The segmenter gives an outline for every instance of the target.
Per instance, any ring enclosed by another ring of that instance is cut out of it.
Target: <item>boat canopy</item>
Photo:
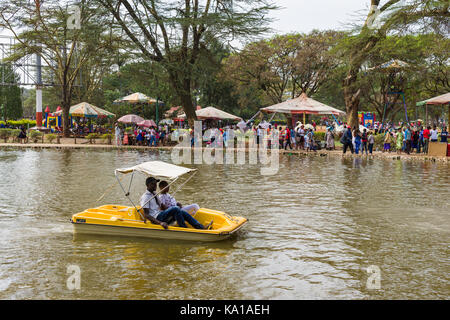
[[[135,166],[127,168],[121,168],[114,170],[119,173],[126,174],[131,173],[136,171],[152,177],[170,180],[174,180],[187,173],[192,172],[197,170],[179,166],[172,164],[167,163],[160,161],[148,161]]]

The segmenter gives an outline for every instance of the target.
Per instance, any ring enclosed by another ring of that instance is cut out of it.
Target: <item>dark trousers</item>
[[[363,154],[365,151],[367,155],[368,151],[368,143],[367,141],[363,141],[362,144],[361,153]]]
[[[343,153],[345,154],[347,150],[348,147],[353,155],[354,152],[353,145],[351,141],[349,142],[345,142],[343,146]]]
[[[204,229],[204,226],[201,224],[194,218],[188,213],[182,210],[179,207],[175,206],[167,209],[159,213],[156,219],[163,222],[169,223],[173,221],[174,220],[176,220],[179,226],[179,227],[186,228],[185,220],[195,228],[198,229]]]
[[[372,154],[373,152],[373,148],[374,144],[369,144],[368,147],[369,153]]]
[[[406,140],[405,143],[405,150],[407,154],[410,154],[411,148],[411,140]]]
[[[286,151],[287,149],[288,144],[291,150],[293,149],[293,148],[291,144],[291,139],[289,138],[288,140],[287,138],[284,148]]]

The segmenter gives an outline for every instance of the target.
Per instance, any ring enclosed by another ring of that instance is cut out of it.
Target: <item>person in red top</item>
[[[430,136],[431,135],[430,131],[431,127],[429,126],[423,130],[423,138],[424,148],[423,150],[426,155],[428,152],[428,148]]]
[[[291,137],[290,128],[288,127],[286,127],[285,132],[285,145],[284,149],[287,150],[287,146],[289,145],[290,149],[293,150],[293,148],[291,144]]]

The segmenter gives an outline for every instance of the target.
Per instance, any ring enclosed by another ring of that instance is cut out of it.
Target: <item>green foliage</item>
[[[380,150],[382,150],[384,146],[384,142],[385,136],[384,134],[378,134],[374,136],[374,148]]]
[[[37,143],[39,139],[41,139],[43,137],[43,133],[37,130],[31,130],[29,134],[30,139],[35,143]]]
[[[105,133],[107,134],[103,134],[101,137],[103,140],[109,144],[111,144],[113,137],[113,135],[109,133]]]
[[[52,143],[57,137],[57,135],[55,134],[47,134],[46,133],[45,138],[49,143]]]
[[[5,86],[0,86],[0,114],[1,118],[5,119],[17,119],[22,117],[23,113],[21,97],[21,91],[19,85],[7,85]],[[13,70],[12,66],[9,64],[5,64],[0,70],[0,77],[6,82],[11,84],[18,83],[19,77]]]
[[[95,143],[95,140],[99,138],[99,134],[97,133],[89,133],[86,137],[86,139],[88,139],[90,143]]]
[[[4,139],[5,144],[6,143],[8,139],[11,135],[11,129],[4,128],[0,128],[0,139]]]
[[[26,129],[27,125],[31,127],[36,126],[36,120],[24,119],[20,119],[22,120],[14,120],[0,121],[0,124],[6,125],[10,125],[15,127],[19,127],[24,126]]]
[[[314,132],[314,139],[317,141],[324,141],[325,139],[325,132]]]

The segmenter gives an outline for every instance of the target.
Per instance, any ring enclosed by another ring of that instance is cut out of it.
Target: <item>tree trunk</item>
[[[190,128],[194,128],[194,121],[198,119],[195,112],[196,108],[193,103],[192,101],[192,97],[190,93],[181,93],[180,96],[181,101],[183,109],[186,115],[187,120],[189,124]]]
[[[179,80],[179,76],[171,75],[170,78],[177,94],[179,97],[188,122],[190,128],[194,128],[194,121],[197,120],[196,111],[196,106],[194,106],[192,97],[191,86],[191,81],[188,75],[184,77],[183,76],[183,80]]]
[[[62,89],[62,97],[61,101],[62,113],[63,136],[63,137],[67,139],[70,135],[70,120],[69,115],[70,109],[71,99],[69,91],[67,87],[63,86]]]
[[[356,89],[355,85],[357,78],[357,74],[359,70],[356,66],[352,65],[351,69],[348,74],[348,76],[344,79],[343,83],[344,93],[344,98],[346,107],[347,119],[347,124],[351,127],[359,127],[359,123],[358,114],[360,98],[360,89]]]

